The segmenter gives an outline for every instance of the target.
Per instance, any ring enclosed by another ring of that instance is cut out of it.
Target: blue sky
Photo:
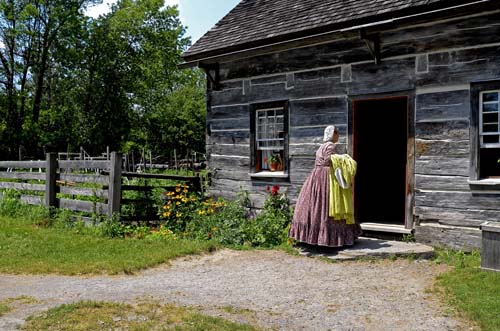
[[[240,0],[165,0],[166,5],[179,5],[180,17],[184,25],[188,27],[187,34],[192,37],[193,44],[198,39],[212,27],[225,15],[233,8],[234,8]],[[99,14],[105,13],[108,9],[110,4],[117,1],[115,0],[104,0],[102,4],[88,10],[87,14],[96,18]]]

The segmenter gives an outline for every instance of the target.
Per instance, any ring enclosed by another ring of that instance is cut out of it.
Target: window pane
[[[499,143],[499,136],[497,135],[490,135],[486,136],[483,136],[483,143],[486,144],[490,144]]]
[[[498,112],[498,103],[483,103],[483,112]]]
[[[483,123],[498,123],[498,113],[490,113],[488,114],[483,114]]]
[[[498,123],[494,124],[484,124],[483,127],[483,132],[487,133],[498,132]]]
[[[488,93],[484,93],[483,96],[483,102],[496,101],[500,100],[499,99],[499,93],[497,92],[490,92]]]

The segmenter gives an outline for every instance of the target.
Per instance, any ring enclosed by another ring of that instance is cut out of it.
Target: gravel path
[[[268,329],[293,331],[297,330],[376,331],[406,330],[419,331],[470,330],[469,326],[453,317],[444,315],[446,310],[428,290],[432,285],[434,277],[447,268],[421,259],[413,262],[405,260],[391,261],[330,263],[320,259],[291,256],[279,251],[237,251],[223,250],[210,255],[178,259],[169,266],[163,266],[146,271],[138,275],[109,277],[24,276],[0,275],[0,300],[27,295],[39,300],[38,304],[22,304],[10,313],[0,318],[0,330],[13,330],[29,315],[60,304],[86,300],[130,302],[146,296],[165,302],[198,307],[204,312],[239,321],[246,321]],[[228,312],[227,307],[233,307],[233,313]]]

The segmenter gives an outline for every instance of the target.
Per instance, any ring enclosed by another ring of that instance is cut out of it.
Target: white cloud
[[[87,9],[85,13],[86,15],[94,18],[97,18],[99,15],[104,14],[110,11],[110,7],[114,2],[115,4],[116,0],[104,0],[103,3],[98,5],[92,6],[88,8]]]

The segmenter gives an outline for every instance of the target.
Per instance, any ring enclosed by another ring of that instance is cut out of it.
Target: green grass
[[[447,301],[454,306],[463,314],[468,318],[474,321],[480,326],[483,331],[496,331],[500,330],[500,273],[482,271],[479,269],[480,263],[480,257],[479,253],[467,254],[460,252],[454,252],[446,250],[438,250],[437,262],[443,262],[452,266],[452,270],[438,277],[438,285],[443,289]]]
[[[29,304],[38,303],[38,302],[35,298],[26,296],[20,296],[18,297],[12,298],[8,298],[1,301],[0,302],[0,317],[5,314],[9,312],[13,309],[12,304],[14,303],[25,304]]]
[[[161,305],[157,303],[139,303],[134,305],[87,301],[74,304],[64,305],[54,308],[41,315],[29,318],[21,330],[30,331],[40,330],[55,331],[70,331],[117,330],[150,331],[161,330],[186,331],[257,331],[258,329],[246,324],[241,324],[228,321],[221,318],[210,317],[199,313],[193,309],[176,307],[171,305]]]
[[[216,248],[215,243],[186,240],[149,240],[115,239],[100,237],[92,233],[78,233],[74,230],[58,228],[49,228],[36,226],[36,221],[20,218],[0,217],[0,250],[2,254],[0,261],[0,273],[21,274],[49,274],[53,273],[66,275],[87,274],[111,274],[130,273],[166,262],[180,256],[210,251]]]
[[[7,303],[1,302],[0,303],[0,317],[11,310],[11,308]]]

